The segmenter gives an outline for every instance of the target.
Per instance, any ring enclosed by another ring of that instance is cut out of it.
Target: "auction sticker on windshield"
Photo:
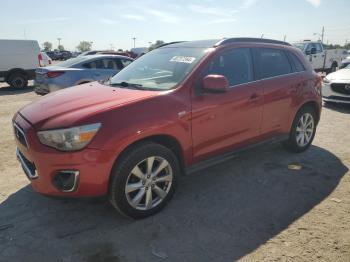
[[[195,57],[179,56],[175,56],[171,58],[170,61],[173,62],[185,63],[189,63],[190,64],[194,62],[196,58]]]

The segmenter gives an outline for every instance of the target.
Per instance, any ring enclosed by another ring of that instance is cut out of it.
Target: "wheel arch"
[[[317,119],[316,120],[317,125],[320,119],[321,109],[319,105],[316,101],[308,101],[306,102],[299,107],[295,114],[295,117],[301,109],[306,107],[310,107],[313,108],[316,114]]]
[[[132,148],[145,143],[156,143],[162,145],[167,148],[171,150],[175,155],[177,158],[179,162],[181,172],[183,173],[185,168],[184,152],[182,147],[179,141],[174,137],[170,135],[162,134],[158,134],[160,135],[153,135],[145,137],[142,138],[131,143],[124,148],[123,148],[114,161],[114,163],[110,173],[108,181],[108,185],[110,184],[110,180],[112,172],[114,167],[119,164],[122,158],[125,157],[129,150]]]

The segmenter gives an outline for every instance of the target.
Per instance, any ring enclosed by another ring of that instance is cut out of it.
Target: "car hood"
[[[41,129],[48,129],[69,127],[77,123],[98,113],[113,109],[142,100],[150,98],[159,95],[160,91],[147,91],[113,87],[101,84],[97,82],[93,82],[69,88],[49,94],[30,104],[21,109],[19,113],[38,130]]]
[[[350,80],[350,69],[345,68],[340,70],[339,70],[336,72],[330,74],[325,77],[329,80]]]

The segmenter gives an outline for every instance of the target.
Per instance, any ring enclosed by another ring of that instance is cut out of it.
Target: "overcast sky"
[[[283,39],[285,34],[288,41],[292,42],[304,39],[317,39],[316,33],[320,34],[324,24],[325,28],[325,42],[344,44],[346,40],[350,41],[350,0],[182,0],[101,0],[97,1],[79,0],[40,1],[36,0],[1,0],[0,31],[0,39],[36,39],[41,44],[45,41],[50,41],[57,47],[57,38],[62,38],[62,43],[67,50],[74,50],[80,40],[92,41],[94,49],[102,49],[119,48],[128,49],[134,46],[132,37],[136,37],[136,46],[148,46],[151,41],[162,40],[167,41],[209,39],[226,37],[245,36],[260,37],[263,33],[265,38]]]

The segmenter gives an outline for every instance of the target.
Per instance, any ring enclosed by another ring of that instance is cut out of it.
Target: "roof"
[[[220,46],[228,44],[239,43],[262,43],[275,44],[282,45],[291,46],[289,43],[282,41],[270,39],[260,38],[225,38],[221,39],[212,39],[208,40],[190,41],[175,42],[162,45],[160,48],[165,47],[179,47],[200,48],[207,48]]]
[[[80,56],[85,58],[87,59],[91,59],[104,57],[109,58],[107,57],[114,58],[126,58],[132,60],[132,58],[125,56],[120,55],[104,54],[93,54],[95,55],[90,55]]]

